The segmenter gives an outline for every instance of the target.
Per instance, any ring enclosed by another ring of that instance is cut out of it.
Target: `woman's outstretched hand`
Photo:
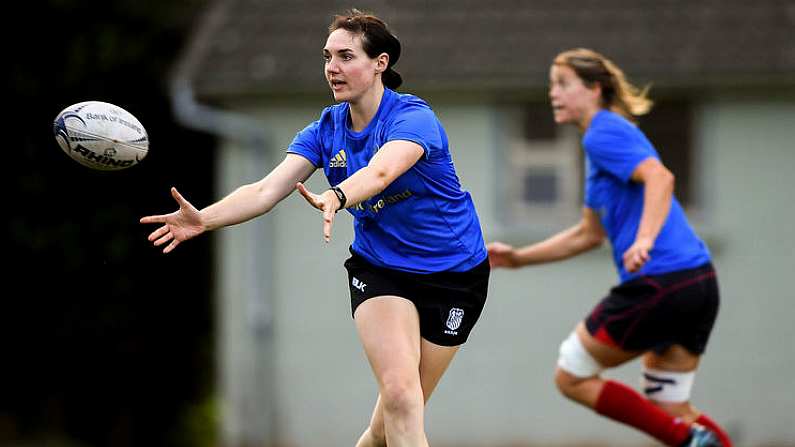
[[[163,253],[169,253],[181,242],[197,236],[205,231],[200,212],[190,203],[180,195],[176,188],[172,187],[171,192],[172,196],[180,206],[178,210],[169,214],[148,216],[140,218],[140,223],[146,224],[155,223],[164,224],[154,231],[148,236],[148,240],[152,242],[154,246],[160,246],[167,243],[169,244],[163,249]]]
[[[514,247],[508,244],[501,242],[492,242],[487,245],[488,254],[490,266],[493,268],[505,267],[506,268],[514,268],[518,267],[518,260],[516,259],[516,255]]]
[[[321,211],[323,220],[323,236],[326,243],[330,242],[331,236],[331,230],[336,212],[340,205],[339,200],[334,192],[329,190],[319,195],[313,193],[306,188],[300,181],[295,187],[311,206]]]

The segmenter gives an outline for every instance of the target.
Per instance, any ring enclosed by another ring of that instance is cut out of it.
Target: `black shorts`
[[[639,277],[612,288],[609,294],[592,311],[586,320],[586,326],[590,334],[602,342],[627,351],[642,351],[653,350],[660,353],[672,345],[679,344],[694,354],[703,354],[719,309],[719,294],[716,272],[710,262],[697,268],[678,271],[659,275]]]
[[[490,270],[488,259],[467,272],[443,272],[424,274],[413,273],[384,268],[373,265],[351,250],[352,255],[344,264],[348,272],[352,315],[358,306],[368,299],[379,296],[390,295],[401,297],[411,301],[418,311],[421,336],[432,343],[443,346],[458,346],[465,342],[482,312],[486,300]]]

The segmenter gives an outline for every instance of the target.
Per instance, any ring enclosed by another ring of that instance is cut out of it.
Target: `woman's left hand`
[[[649,254],[653,247],[653,241],[645,238],[638,238],[633,244],[623,255],[623,261],[624,267],[627,272],[634,273],[641,269],[646,262],[651,258]]]
[[[501,242],[492,242],[487,245],[488,257],[491,268],[498,268],[502,267],[507,268],[514,268],[518,267],[518,262],[516,259],[516,251],[514,247],[508,244]]]
[[[326,243],[330,242],[331,234],[331,230],[333,223],[335,214],[340,205],[339,200],[334,192],[329,190],[319,195],[313,193],[306,188],[300,181],[295,186],[301,194],[307,201],[312,206],[321,211],[323,220],[323,230],[324,240]]]

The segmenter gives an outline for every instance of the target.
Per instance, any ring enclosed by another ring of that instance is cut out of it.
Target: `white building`
[[[787,1],[638,1],[620,0],[555,2],[549,1],[359,1],[353,6],[372,10],[387,21],[403,43],[403,54],[396,68],[406,81],[400,91],[418,94],[429,101],[446,127],[459,176],[475,200],[487,239],[523,243],[538,240],[575,222],[580,211],[581,157],[576,134],[552,127],[545,91],[548,65],[557,52],[581,45],[610,56],[637,83],[653,82],[651,95],[660,105],[642,124],[679,181],[677,193],[712,251],[722,287],[722,308],[694,388],[694,402],[727,427],[740,446],[795,445],[795,289],[788,277],[795,274],[795,205],[795,4]],[[318,215],[295,193],[264,218],[217,233],[219,383],[226,445],[350,446],[367,424],[377,389],[352,324],[343,263],[352,235],[349,215],[338,214],[331,244],[323,244]],[[607,247],[566,262],[512,272],[494,271],[485,313],[429,403],[425,419],[432,446],[606,445],[651,445],[651,439],[567,401],[553,388],[552,373],[559,343],[617,279]],[[281,159],[293,136],[333,101],[323,81],[321,51],[332,15],[352,5],[344,2],[225,0],[215,2],[176,70],[175,94],[184,120],[225,136],[218,150],[217,194],[219,198],[243,183],[259,179]],[[607,374],[637,385],[640,365],[636,362]],[[235,114],[229,116],[191,107],[190,99]],[[309,182],[314,191],[328,187],[321,172]]]

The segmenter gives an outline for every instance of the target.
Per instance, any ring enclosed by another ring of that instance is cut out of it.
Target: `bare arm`
[[[672,201],[674,188],[674,176],[657,158],[648,158],[637,166],[631,177],[634,182],[644,183],[644,198],[643,209],[635,241],[631,247],[622,255],[625,269],[630,272],[634,272],[640,269],[650,258],[649,254],[660,231],[669,213]]]
[[[337,186],[343,191],[347,199],[345,207],[350,207],[362,202],[381,192],[398,177],[410,169],[422,156],[424,152],[422,147],[413,142],[402,140],[393,140],[383,145],[372,158],[367,166],[359,170]],[[298,190],[311,205],[323,212],[324,217],[323,232],[325,241],[330,242],[331,229],[336,211],[340,208],[340,201],[335,193],[331,191],[326,191],[320,194],[315,194],[306,189],[304,185],[300,183],[296,185]]]
[[[315,167],[304,157],[294,154],[287,154],[284,160],[265,177],[257,182],[241,186],[219,201],[199,211],[206,230],[213,230],[225,226],[233,225],[244,222],[266,213],[293,191],[296,183],[305,181],[314,171]]]
[[[172,187],[171,194],[179,206],[178,210],[168,214],[147,216],[140,219],[141,224],[157,223],[163,224],[147,237],[156,247],[168,243],[163,250],[164,254],[170,252],[181,242],[195,237],[207,231],[244,222],[267,212],[292,191],[296,182],[306,180],[316,169],[306,158],[293,154],[288,154],[282,162],[260,181],[242,186],[224,198],[200,211],[184,198],[176,189]]]
[[[500,267],[517,268],[522,266],[563,260],[569,258],[598,247],[603,242],[605,235],[597,214],[591,209],[587,207],[583,209],[582,217],[579,223],[543,241],[520,248],[516,248],[501,242],[493,242],[488,245],[489,257],[492,267]]]
[[[402,140],[395,140],[388,142],[373,156],[368,165],[355,173],[338,185],[344,192],[347,198],[346,207],[350,207],[362,202],[386,189],[395,179],[410,169],[424,154],[423,148],[414,142]],[[328,196],[336,201],[336,195],[331,192],[325,192]]]

